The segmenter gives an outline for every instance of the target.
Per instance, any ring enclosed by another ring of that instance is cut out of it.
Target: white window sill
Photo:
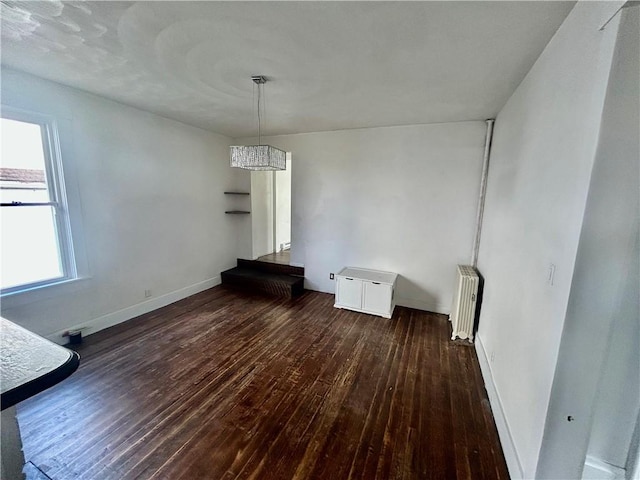
[[[85,289],[87,286],[86,282],[92,278],[88,276],[69,279],[65,279],[59,281],[31,287],[26,287],[23,289],[5,293],[0,296],[2,304],[2,310],[6,310],[19,307],[28,304],[72,293],[76,293],[81,290]]]

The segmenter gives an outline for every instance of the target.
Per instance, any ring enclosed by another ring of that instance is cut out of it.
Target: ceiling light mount
[[[263,97],[264,87],[267,81],[266,77],[262,75],[252,75],[251,80],[258,86],[257,105],[258,129],[258,145],[230,146],[230,161],[231,167],[241,168],[251,170],[286,170],[286,152],[272,146],[261,144],[261,98]]]

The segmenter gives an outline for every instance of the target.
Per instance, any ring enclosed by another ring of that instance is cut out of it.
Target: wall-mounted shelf
[[[245,208],[251,205],[246,205],[243,200],[242,204],[233,201],[232,203],[227,205],[227,209],[230,207],[234,209],[225,211],[225,214],[236,215],[247,215],[251,213],[250,211],[242,209],[240,210],[236,208]],[[224,194],[227,195],[238,196],[246,198],[251,194],[249,192],[239,191],[225,191]]]

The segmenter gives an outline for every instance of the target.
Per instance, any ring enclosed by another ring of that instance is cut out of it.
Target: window
[[[77,274],[74,260],[58,142],[55,124],[51,118],[37,114],[9,109],[3,107],[0,120],[1,145],[0,174],[0,187],[1,267],[0,280],[2,294],[13,293],[76,278]]]

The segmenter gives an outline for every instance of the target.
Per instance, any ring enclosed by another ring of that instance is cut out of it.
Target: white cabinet
[[[336,275],[336,294],[335,307],[349,309],[365,313],[391,318],[395,305],[394,293],[397,277],[395,273],[358,268],[346,267]]]

